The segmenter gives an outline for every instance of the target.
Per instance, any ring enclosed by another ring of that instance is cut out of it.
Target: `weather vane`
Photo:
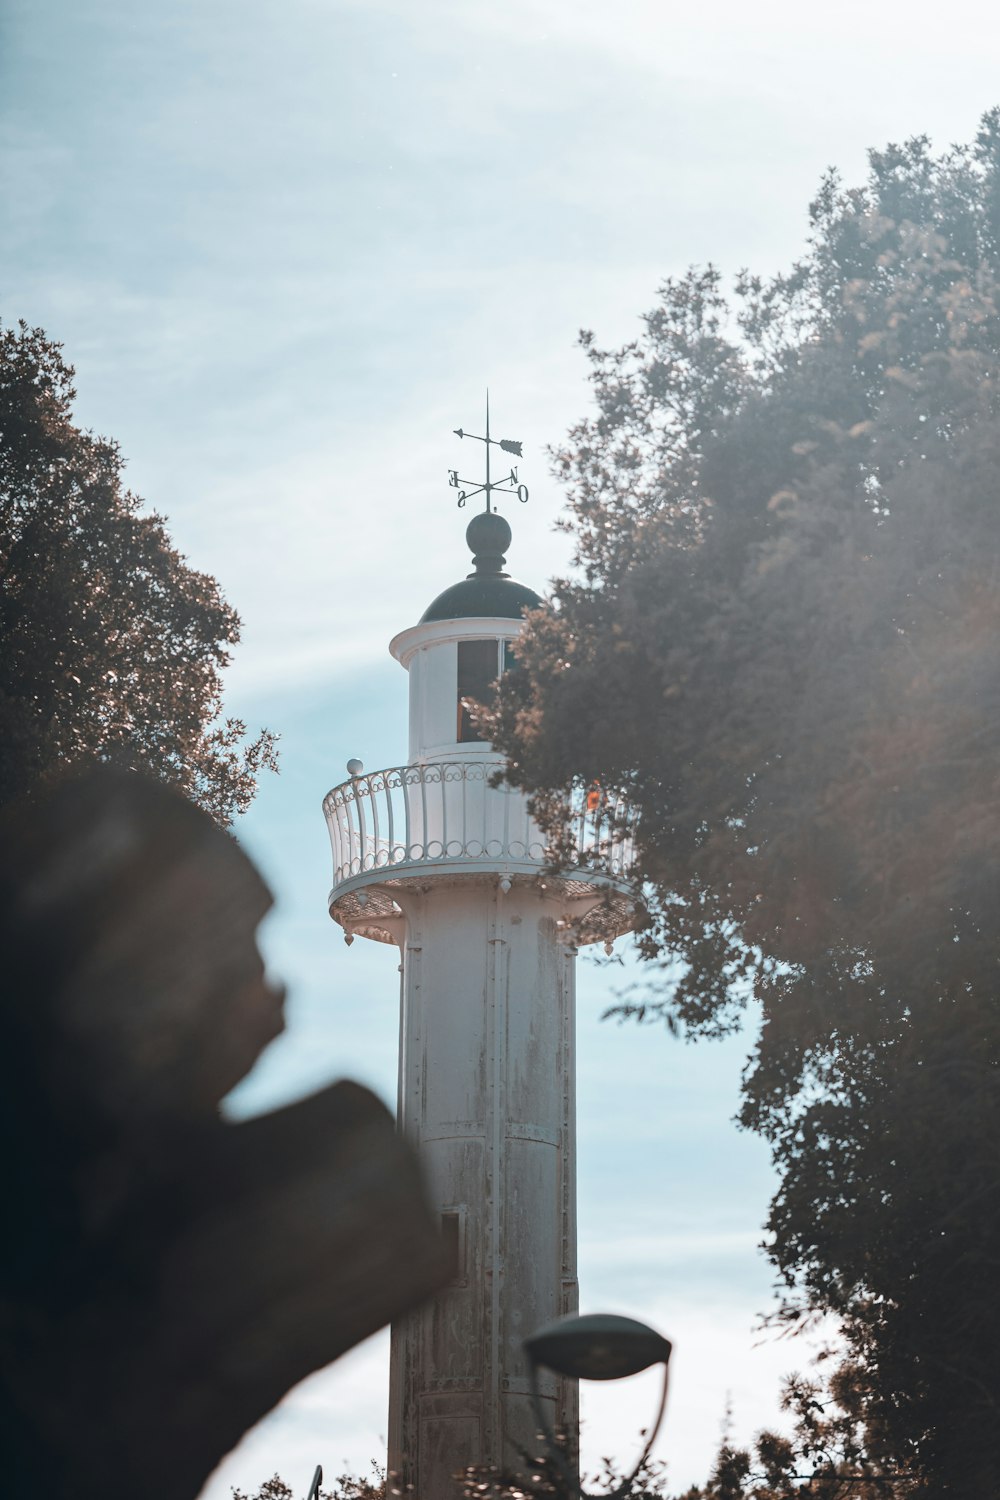
[[[494,494],[515,495],[523,503],[527,503],[529,494],[527,486],[519,482],[516,466],[501,479],[494,482],[491,478],[490,448],[497,445],[503,452],[522,458],[522,445],[520,441],[493,439],[490,434],[489,395],[487,390],[486,399],[486,436],[466,432],[461,428],[453,430],[460,439],[471,438],[486,444],[486,481],[475,485],[473,481],[460,478],[457,468],[449,470],[449,485],[459,490],[458,507],[463,508],[467,500],[481,493],[485,493],[487,513],[493,510],[492,498]]]

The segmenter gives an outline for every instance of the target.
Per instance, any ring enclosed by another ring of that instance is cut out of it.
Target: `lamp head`
[[[545,1367],[567,1377],[594,1380],[611,1380],[633,1375],[657,1363],[668,1364],[672,1349],[671,1343],[645,1324],[627,1317],[609,1314],[596,1314],[583,1316],[570,1315],[550,1323],[523,1342],[532,1365]]]

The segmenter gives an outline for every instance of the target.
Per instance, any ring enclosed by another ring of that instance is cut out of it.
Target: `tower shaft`
[[[574,957],[557,927],[558,903],[533,881],[519,880],[505,893],[497,876],[467,877],[398,891],[404,914],[400,1080],[400,1126],[422,1156],[430,1196],[455,1257],[453,1284],[393,1328],[390,1387],[389,1467],[415,1487],[418,1500],[445,1500],[455,1493],[451,1475],[472,1463],[523,1468],[522,1454],[535,1452],[535,1425],[522,1340],[537,1327],[577,1307],[575,1202]],[[572,1432],[576,1423],[576,1387],[553,1377],[541,1390],[549,1421]]]

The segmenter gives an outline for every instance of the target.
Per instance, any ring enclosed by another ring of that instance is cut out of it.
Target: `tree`
[[[862,1383],[865,1419],[898,1469],[923,1475],[926,1495],[994,1493],[1000,1473],[1000,1316],[994,1288],[1000,1244],[1000,1006],[996,914],[1000,892],[1000,506],[1000,111],[991,111],[973,143],[935,159],[924,137],[871,154],[867,183],[849,191],[830,173],[812,207],[808,251],[790,272],[768,281],[742,272],[729,299],[714,268],[665,283],[637,341],[608,352],[584,334],[598,414],[579,423],[554,461],[567,489],[579,574],[555,583],[550,607],[531,616],[490,729],[558,845],[566,785],[625,790],[640,814],[636,870],[647,904],[640,951],[664,970],[661,984],[623,1007],[640,1021],[661,1017],[695,1037],[732,1030],[753,994],[762,1015],[739,1118],[770,1140],[781,1178],[767,1227],[790,1321],[828,1310],[839,1315]]]
[[[220,674],[239,635],[239,618],[222,597],[215,579],[191,569],[171,544],[161,517],[143,510],[141,500],[122,485],[123,460],[116,443],[79,430],[71,420],[74,372],[45,333],[24,325],[0,331],[0,597],[0,734],[5,749],[0,768],[0,803],[28,794],[64,770],[101,759],[149,772],[175,785],[225,824],[250,804],[260,769],[276,768],[274,736],[265,730],[247,744],[241,720],[222,717]]]

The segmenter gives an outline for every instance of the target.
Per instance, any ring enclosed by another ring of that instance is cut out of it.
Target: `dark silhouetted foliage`
[[[792,1375],[785,1383],[781,1404],[792,1420],[791,1437],[763,1430],[746,1449],[737,1446],[724,1434],[707,1480],[678,1493],[669,1481],[669,1464],[661,1460],[646,1459],[628,1493],[628,1500],[816,1500],[907,1500],[917,1492],[915,1478],[894,1470],[884,1450],[881,1434],[867,1426],[864,1381],[859,1371],[842,1365],[824,1382]],[[454,1500],[579,1500],[573,1465],[558,1463],[545,1451],[532,1458],[526,1453],[520,1473],[473,1464],[456,1477]],[[319,1500],[385,1500],[402,1493],[375,1461],[371,1464],[374,1481],[342,1473]],[[614,1457],[604,1457],[594,1472],[583,1475],[582,1486],[586,1496],[608,1495],[624,1485],[626,1472]],[[251,1495],[233,1489],[233,1500],[293,1500],[293,1491],[276,1475]],[[557,1440],[564,1457],[570,1446],[562,1434]]]
[[[331,1487],[321,1487],[318,1493],[318,1500],[386,1500],[386,1476],[384,1471],[373,1461],[369,1478],[343,1473],[334,1479]],[[278,1475],[274,1475],[251,1494],[232,1488],[232,1500],[297,1500],[295,1493]],[[399,1492],[389,1490],[390,1494]]]
[[[759,1432],[750,1447],[740,1448],[724,1434],[707,1480],[678,1493],[669,1482],[669,1465],[661,1460],[646,1460],[627,1496],[630,1500],[804,1500],[907,1500],[917,1492],[914,1478],[895,1469],[886,1455],[880,1434],[867,1425],[864,1382],[857,1370],[842,1366],[824,1383],[793,1376],[786,1381],[781,1404],[793,1421],[791,1437],[768,1431]],[[578,1490],[568,1482],[564,1468],[545,1457],[537,1457],[520,1476],[474,1466],[465,1471],[460,1490],[465,1500],[577,1500]],[[604,1457],[597,1472],[586,1476],[582,1485],[587,1496],[609,1495],[623,1486],[626,1476],[615,1458]]]
[[[239,617],[225,602],[213,577],[192,570],[171,544],[161,517],[151,513],[122,484],[123,461],[116,443],[82,431],[72,423],[73,371],[43,331],[22,326],[0,331],[0,587],[0,804],[31,793],[51,777],[98,760],[147,771],[179,788],[225,825],[251,803],[259,770],[275,767],[274,736],[266,731],[244,744],[245,724],[222,716],[220,674],[239,635]]]
[[[849,191],[829,175],[812,207],[809,249],[790,273],[768,281],[743,272],[730,299],[712,268],[666,283],[636,342],[605,352],[584,334],[597,406],[554,459],[567,486],[579,573],[554,585],[553,607],[532,616],[491,732],[556,836],[566,785],[624,788],[641,811],[638,868],[649,906],[640,948],[664,975],[623,1007],[641,1020],[662,1017],[693,1036],[725,1034],[755,995],[762,1022],[745,1082],[741,1122],[770,1139],[781,1178],[767,1228],[791,1320],[825,1311],[840,1317],[861,1385],[866,1421],[897,1468],[924,1475],[925,1495],[987,1496],[1000,1485],[1000,1020],[997,925],[1000,902],[1000,143],[1000,111],[991,112],[973,143],[936,158],[922,137],[871,155],[868,181]]]

